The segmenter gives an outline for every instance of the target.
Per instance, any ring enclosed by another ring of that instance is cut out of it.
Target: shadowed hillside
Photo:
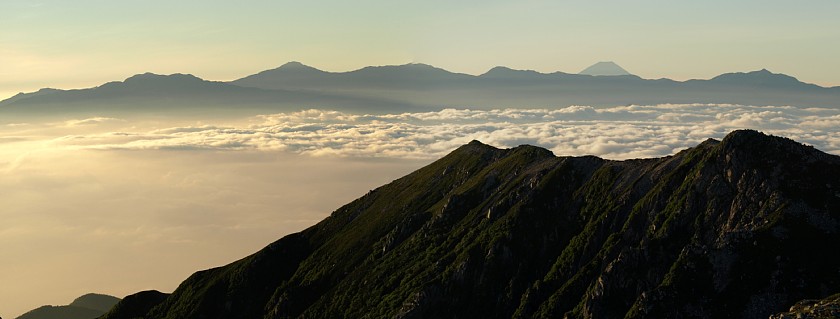
[[[62,306],[43,306],[28,312],[16,318],[19,319],[90,319],[95,318],[107,312],[116,304],[120,301],[120,299],[109,295],[95,294],[87,294],[75,299],[71,304]]]

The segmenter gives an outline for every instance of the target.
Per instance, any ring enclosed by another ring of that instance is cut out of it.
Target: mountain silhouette
[[[225,114],[259,111],[265,112],[276,111],[295,111],[311,108],[329,108],[348,111],[371,112],[417,109],[415,105],[403,102],[372,98],[344,95],[336,93],[278,89],[268,90],[250,87],[244,87],[222,82],[207,81],[188,74],[161,75],[150,73],[145,73],[132,76],[122,81],[109,82],[97,87],[87,89],[67,90],[44,89],[35,93],[19,94],[0,103],[0,113],[11,114],[22,114],[61,115],[81,113],[90,115],[135,113],[146,114],[183,114],[187,115],[220,113]]]
[[[801,82],[792,77],[763,71],[725,74],[709,80],[691,80],[682,82],[665,79],[650,80],[629,74],[610,76],[597,76],[559,72],[543,73],[530,70],[517,70],[500,66],[478,76],[455,73],[423,64],[411,64],[394,66],[370,67],[348,72],[325,72],[296,63],[294,68],[282,67],[230,82],[236,85],[268,89],[310,90],[320,92],[334,92],[359,96],[377,97],[395,101],[422,101],[427,105],[442,107],[468,107],[472,108],[525,107],[554,108],[575,105],[610,106],[633,104],[690,103],[727,103],[751,105],[791,105],[805,107],[822,107],[840,105],[840,88],[825,88]],[[302,76],[296,70],[301,68],[307,70]],[[609,64],[600,63],[595,65],[608,68]]]
[[[230,83],[240,86],[268,89],[299,86],[306,86],[323,81],[329,80],[329,73],[303,64],[299,62],[289,62],[277,68],[260,72],[250,76],[236,80]],[[295,85],[287,81],[294,81],[299,84]]]
[[[31,93],[22,93],[0,102],[0,114],[21,115],[42,115],[76,113],[100,115],[111,113],[170,114],[273,112],[296,111],[309,108],[330,109],[368,113],[387,113],[439,109],[455,107],[472,108],[557,108],[573,105],[586,105],[601,107],[633,104],[646,105],[669,103],[722,103],[752,105],[788,105],[802,107],[840,107],[840,87],[827,88],[801,82],[793,77],[764,70],[742,73],[728,73],[706,80],[677,81],[666,79],[649,80],[633,75],[596,76],[558,72],[548,73],[499,67],[477,76],[452,72],[424,64],[367,67],[349,72],[327,72],[296,62],[290,62],[279,67],[229,82],[208,81],[186,74],[159,75],[148,73],[133,76],[123,81],[107,83],[95,88],[72,90],[45,89]]]
[[[819,90],[821,87],[811,84],[802,83],[795,78],[784,74],[776,74],[764,69],[745,73],[729,73],[720,75],[713,78],[709,81],[710,83],[728,85],[734,84],[742,86],[764,87],[768,88],[785,89],[814,90]]]
[[[62,306],[43,306],[28,312],[16,318],[19,319],[90,319],[98,317],[107,312],[116,304],[121,300],[119,298],[107,295],[97,294],[90,293],[76,298],[71,304]]]
[[[278,68],[263,72],[230,82],[238,86],[268,89],[288,88],[335,92],[360,92],[369,94],[381,91],[398,89],[407,90],[417,90],[440,89],[455,81],[471,79],[472,76],[454,73],[425,64],[409,64],[397,66],[371,66],[348,72],[334,73],[326,72],[295,62],[290,62]],[[382,94],[388,92],[378,92]]]
[[[597,76],[613,76],[632,75],[621,67],[615,63],[611,61],[606,61],[604,62],[599,62],[583,70],[578,74]]]
[[[721,140],[709,140],[674,155],[661,158],[613,161],[590,156],[559,158],[546,149],[525,145],[510,149],[499,149],[474,141],[423,168],[383,186],[342,207],[317,224],[301,232],[288,235],[252,255],[225,266],[197,272],[188,278],[166,299],[141,311],[143,318],[349,318],[376,317],[411,318],[764,318],[783,311],[802,299],[823,298],[837,292],[840,282],[840,260],[834,256],[840,245],[840,158],[785,138],[765,135],[755,131],[734,131]]]

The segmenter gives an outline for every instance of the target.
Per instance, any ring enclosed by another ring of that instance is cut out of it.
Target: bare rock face
[[[770,319],[821,319],[840,318],[840,294],[836,294],[821,300],[803,300],[798,302],[789,309],[789,311],[770,316]]]
[[[253,255],[226,266],[195,273],[162,302],[146,310],[145,318],[369,318],[768,318],[800,300],[823,298],[840,290],[840,235],[840,158],[784,138],[768,136],[754,131],[735,131],[720,141],[711,140],[672,156],[656,159],[609,161],[594,157],[556,157],[547,150],[530,146],[501,150],[473,141],[424,168],[377,189],[339,209],[318,225],[279,240]]]

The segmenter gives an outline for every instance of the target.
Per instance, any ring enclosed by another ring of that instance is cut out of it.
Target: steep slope
[[[87,294],[75,299],[71,304],[62,306],[43,306],[28,312],[16,318],[19,319],[90,319],[95,318],[105,313],[121,300],[113,296],[98,294]]]
[[[148,310],[145,318],[353,318],[372,317],[417,318],[439,317],[540,318],[764,318],[784,310],[798,300],[824,297],[840,290],[840,261],[831,252],[840,250],[840,159],[784,138],[767,136],[754,131],[735,131],[721,141],[710,140],[675,155],[658,159],[610,161],[594,157],[556,157],[547,150],[526,145],[504,151],[474,141],[424,168],[377,189],[339,209],[322,222],[299,233],[285,237],[253,255],[226,266],[198,272],[182,283],[163,303]]]

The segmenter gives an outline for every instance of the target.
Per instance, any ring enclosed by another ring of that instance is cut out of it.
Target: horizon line
[[[121,79],[117,79],[107,80],[94,85],[83,86],[68,88],[60,88],[56,86],[44,86],[31,91],[11,90],[13,91],[0,91],[0,102],[21,94],[34,93],[44,89],[52,89],[65,91],[74,90],[92,89],[108,83],[117,82],[123,82],[132,77],[147,74],[164,76],[179,75],[190,75],[205,81],[226,83],[230,83],[243,78],[278,69],[290,64],[298,64],[323,72],[336,74],[349,73],[358,71],[369,68],[384,67],[394,67],[414,65],[422,65],[437,69],[443,70],[450,73],[479,77],[486,74],[496,68],[505,68],[516,71],[533,72],[544,75],[558,74],[575,75],[587,75],[579,73],[571,73],[559,70],[547,72],[539,71],[535,69],[520,69],[499,65],[491,67],[482,73],[478,74],[455,71],[445,68],[422,62],[412,61],[400,64],[391,64],[369,65],[342,71],[325,70],[296,60],[291,60],[282,64],[234,78],[235,79],[221,80],[206,78],[192,73],[180,71],[171,73],[148,71],[130,74]],[[796,76],[784,73],[776,73],[765,67],[757,70],[741,71],[733,71],[721,73],[708,78],[688,78],[684,79],[665,77],[644,77],[628,71],[629,75],[618,75],[621,76],[635,76],[645,80],[669,80],[679,82],[684,82],[696,80],[710,80],[721,75],[728,74],[745,74],[764,71],[774,74],[790,76],[803,83],[815,85],[827,89],[840,88],[840,84],[836,85],[826,85],[803,81]],[[613,63],[624,69],[624,67],[612,60],[605,60],[593,63],[590,67],[603,62]]]

